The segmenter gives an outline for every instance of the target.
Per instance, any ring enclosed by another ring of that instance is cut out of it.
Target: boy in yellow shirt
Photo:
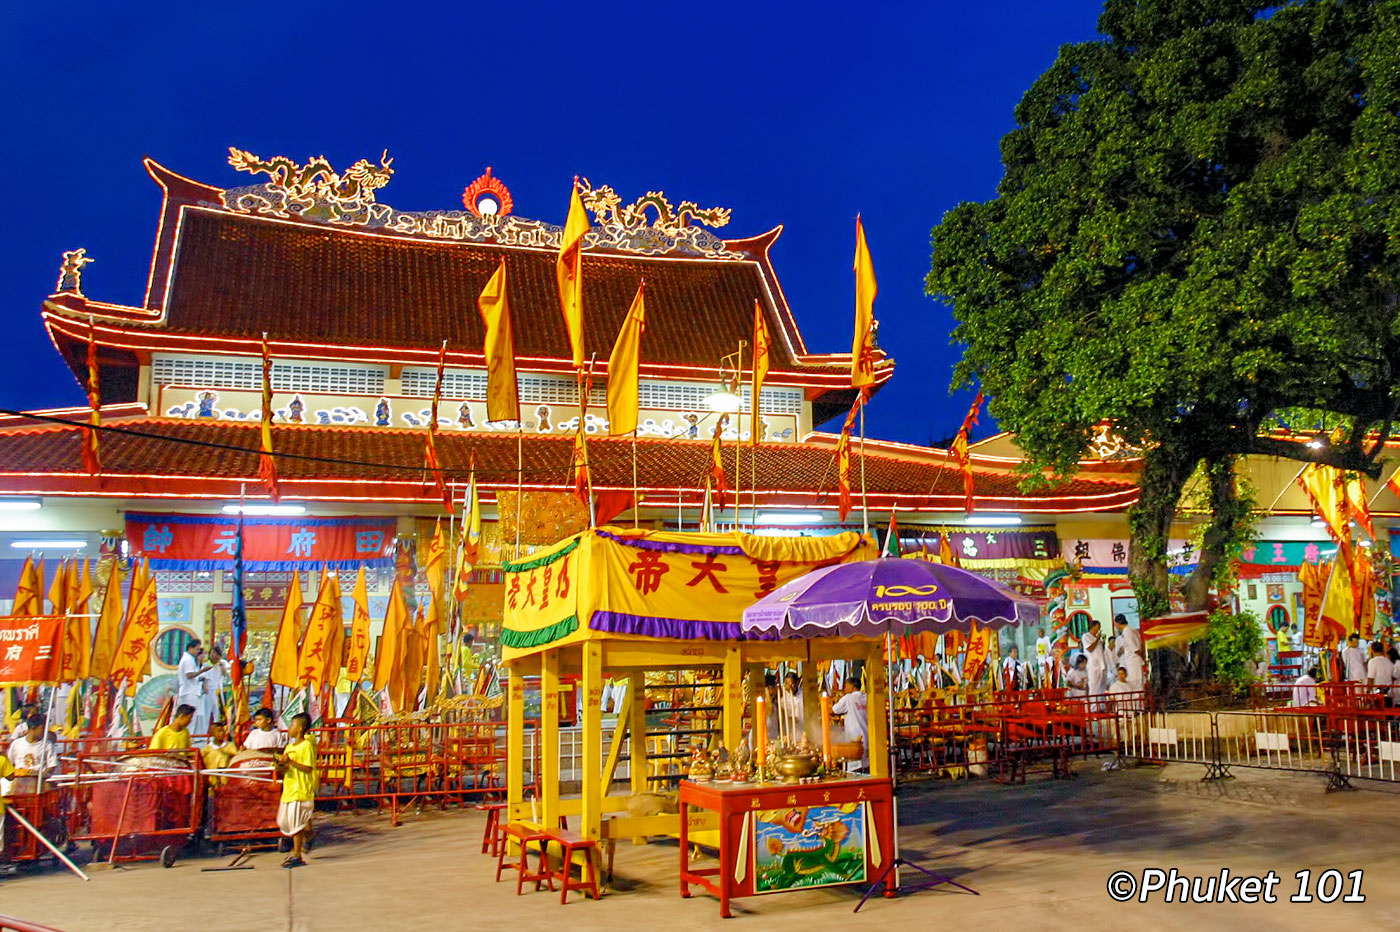
[[[152,736],[149,748],[155,750],[188,749],[191,745],[188,727],[194,714],[194,707],[188,704],[182,704],[176,708],[171,723],[157,730]]]
[[[311,722],[309,715],[303,712],[293,716],[288,726],[288,745],[276,757],[277,767],[283,778],[283,786],[277,819],[282,835],[292,838],[293,852],[281,865],[285,868],[304,866],[304,847],[310,835],[317,781],[316,768],[316,748],[308,733]]]

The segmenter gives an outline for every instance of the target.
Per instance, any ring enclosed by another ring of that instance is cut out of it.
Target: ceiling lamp
[[[302,515],[306,513],[305,505],[237,504],[228,504],[223,506],[222,512],[229,515],[262,516],[291,516]]]
[[[963,522],[965,526],[1016,526],[1022,524],[1022,518],[1018,515],[988,515],[980,516],[968,515]]]
[[[42,506],[41,500],[36,498],[0,498],[0,511],[26,511],[39,510]]]
[[[80,539],[18,539],[11,542],[10,546],[16,549],[37,550],[82,549],[87,547],[87,541]]]

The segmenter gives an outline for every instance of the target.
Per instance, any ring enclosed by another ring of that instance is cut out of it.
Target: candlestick
[[[822,754],[824,765],[829,767],[831,763],[831,698],[829,694],[823,693],[820,699],[821,706]]]
[[[755,719],[753,728],[755,739],[756,762],[755,771],[758,779],[762,780],[767,753],[767,732],[765,708],[765,697],[761,693],[755,697]]]

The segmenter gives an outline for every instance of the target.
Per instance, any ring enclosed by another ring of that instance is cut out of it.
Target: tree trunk
[[[1235,457],[1231,456],[1207,457],[1205,470],[1210,492],[1210,522],[1205,531],[1197,565],[1182,590],[1187,611],[1205,610],[1208,606],[1210,589],[1216,581],[1217,570],[1231,558],[1227,551],[1236,534],[1238,525],[1248,517],[1248,509],[1238,497],[1235,473]]]
[[[1196,458],[1178,445],[1160,443],[1146,452],[1140,479],[1140,498],[1127,513],[1131,535],[1129,553],[1129,576],[1137,600],[1140,619],[1155,617],[1170,612],[1169,587],[1166,553],[1172,521],[1185,484],[1190,476]]]

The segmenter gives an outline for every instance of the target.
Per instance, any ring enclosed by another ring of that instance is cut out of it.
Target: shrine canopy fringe
[[[250,571],[303,571],[324,568],[352,572],[361,567],[392,567],[397,523],[397,518],[313,518],[245,517],[243,521],[243,566]],[[188,571],[232,570],[234,564],[239,521],[234,515],[130,514],[126,518],[126,536],[133,558],[150,558],[152,569]]]
[[[739,622],[744,610],[756,600],[816,568],[869,557],[877,551],[874,541],[851,531],[828,537],[780,538],[731,533],[668,532],[602,527],[581,532],[519,561],[504,563],[505,591],[501,641],[506,662],[546,649],[596,639],[745,640]]]

